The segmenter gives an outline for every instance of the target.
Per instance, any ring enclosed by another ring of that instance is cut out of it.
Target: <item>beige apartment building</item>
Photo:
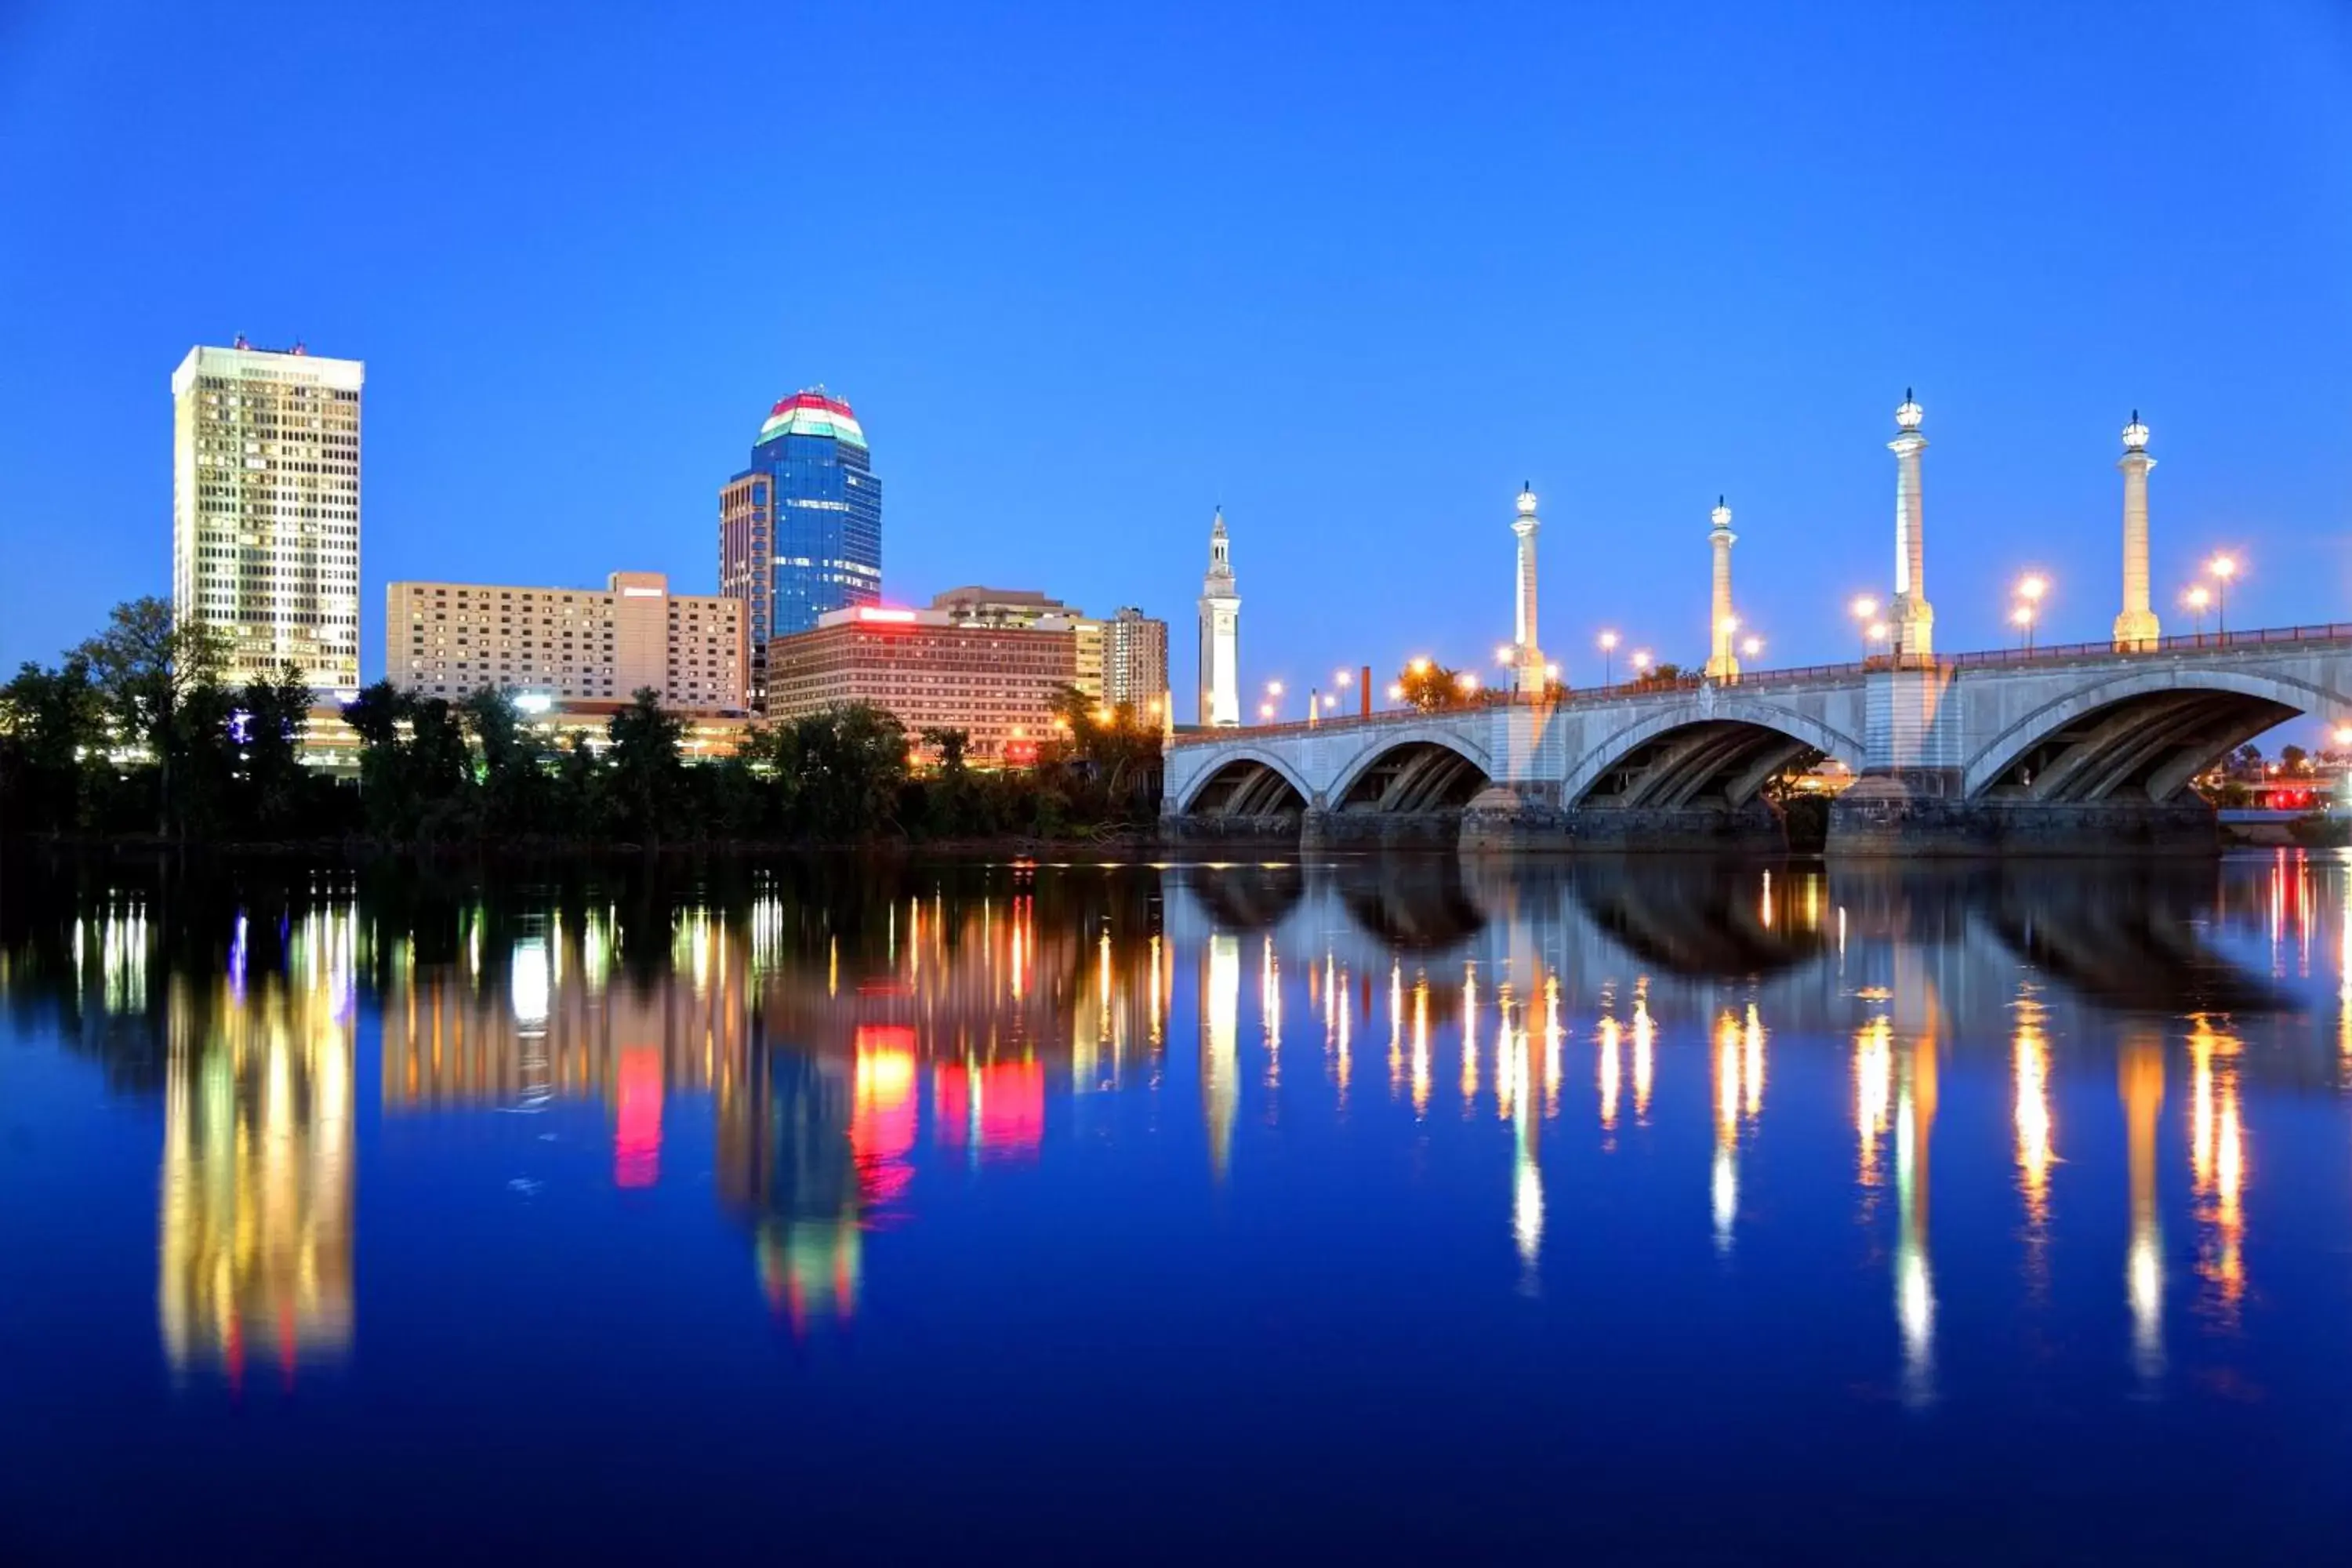
[[[1052,735],[1056,695],[1076,682],[1076,645],[1068,620],[1042,615],[1026,626],[995,626],[958,618],[947,609],[913,610],[868,605],[821,616],[816,630],[773,639],[767,651],[768,715],[785,720],[843,704],[866,702],[892,712],[911,734],[931,725],[966,731],[975,763],[1025,760],[1038,741]]]
[[[625,704],[639,688],[658,690],[664,707],[687,713],[741,713],[747,707],[749,665],[744,603],[723,595],[672,595],[663,573],[612,573],[604,590],[398,581],[387,586],[385,677],[403,690],[455,700],[486,686],[513,691],[529,707]]]

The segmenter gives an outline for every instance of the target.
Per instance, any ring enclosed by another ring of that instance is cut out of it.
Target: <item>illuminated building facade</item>
[[[230,348],[194,347],[173,373],[173,606],[179,620],[213,626],[226,638],[226,682],[277,678],[289,665],[322,692],[340,700],[355,695],[359,682],[360,426],[364,365],[357,361],[312,355],[300,343],[287,352],[255,350],[240,336]]]
[[[484,687],[511,690],[530,707],[583,702],[625,703],[640,688],[656,690],[665,708],[695,713],[740,713],[747,710],[749,678],[745,611],[740,601],[723,595],[673,595],[662,573],[612,573],[603,591],[401,581],[387,585],[385,673],[397,688],[421,695],[456,699]]]
[[[974,585],[949,590],[934,596],[930,608],[947,614],[955,624],[1024,629],[1066,626],[1074,640],[1074,686],[1097,703],[1105,701],[1105,626],[1066,604],[1035,590],[1001,589]]]
[[[976,763],[1024,760],[1054,728],[1055,697],[1076,680],[1076,641],[1067,624],[1048,617],[1025,629],[959,623],[947,612],[863,606],[827,614],[814,630],[773,640],[767,655],[768,711],[771,718],[793,718],[845,704],[868,703],[892,712],[911,734],[929,726],[963,730],[970,738],[970,756]]]
[[[1113,708],[1127,704],[1138,716],[1162,717],[1168,710],[1168,626],[1166,621],[1148,616],[1134,606],[1124,606],[1101,626],[1103,642],[1100,700]]]
[[[848,404],[818,389],[799,392],[776,403],[758,434],[746,468],[720,489],[719,592],[744,604],[748,641],[756,651],[774,637],[813,630],[827,612],[877,602],[881,582],[881,481],[872,471],[866,436]]]

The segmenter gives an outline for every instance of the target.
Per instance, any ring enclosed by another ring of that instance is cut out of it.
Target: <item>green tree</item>
[[[314,693],[290,665],[274,680],[249,680],[236,698],[236,736],[239,753],[237,770],[243,821],[261,832],[276,833],[296,825],[309,780],[299,749]]]
[[[88,825],[89,774],[97,766],[104,743],[104,703],[87,657],[77,651],[53,669],[27,661],[0,692],[0,831],[55,833]]]
[[[658,693],[648,687],[634,692],[631,703],[609,721],[611,791],[620,828],[649,845],[660,842],[672,809],[682,797],[679,745],[684,729],[680,720],[660,709]]]
[[[2287,744],[2281,750],[2280,762],[2282,772],[2291,773],[2305,771],[2308,761],[2308,754],[2305,748],[2294,744]]]
[[[523,724],[511,692],[485,687],[468,695],[459,706],[480,754],[484,828],[500,837],[542,830],[550,795],[545,750],[537,734]]]
[[[175,784],[192,730],[182,712],[196,694],[215,686],[226,655],[226,639],[216,631],[199,623],[179,623],[169,602],[151,595],[116,605],[106,630],[76,650],[93,671],[119,735],[146,747],[157,768],[156,820],[158,833],[171,834],[180,826]]]
[[[792,780],[793,815],[788,826],[798,836],[827,843],[845,844],[868,840],[888,828],[908,773],[907,734],[899,721],[887,710],[863,703],[838,706],[793,720],[778,729],[774,766]]]
[[[1414,659],[1400,674],[1397,681],[1405,702],[1426,712],[1448,710],[1464,705],[1467,700],[1461,673],[1429,659]]]

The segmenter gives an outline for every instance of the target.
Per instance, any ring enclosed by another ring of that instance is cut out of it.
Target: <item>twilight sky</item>
[[[1853,657],[1843,602],[1892,578],[1892,409],[1908,384],[1926,406],[1928,586],[1948,651],[2004,641],[2008,584],[2029,564],[2053,576],[2048,640],[2105,637],[2119,595],[2117,431],[2135,406],[2152,426],[2155,583],[2168,631],[2199,558],[2225,544],[2243,552],[2233,626],[2352,618],[2352,7],[2329,0],[2026,5],[1302,4],[204,5],[0,1],[0,656],[54,658],[120,598],[170,587],[170,372],[192,344],[250,338],[366,360],[361,642],[368,675],[381,669],[384,583],[401,577],[592,584],[614,568],[665,569],[681,591],[715,586],[716,497],[775,397],[819,382],[855,404],[887,484],[884,572],[894,601],[971,581],[1043,588],[1101,614],[1130,601],[1171,620],[1175,685],[1187,689],[1210,509],[1225,505],[1242,596],[1244,689],[1421,653],[1483,663],[1509,631],[1512,494],[1529,479],[1544,499],[1542,640],[1587,682],[1603,625],[1668,659],[1705,657],[1707,510],[1721,491],[1736,510],[1739,606],[1780,665]]]

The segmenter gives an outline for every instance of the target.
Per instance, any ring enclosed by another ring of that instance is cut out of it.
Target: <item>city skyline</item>
[[[1572,590],[1546,596],[1540,643],[1576,685],[1598,678],[1600,631],[1693,665],[1708,653],[1706,506],[1719,493],[1740,516],[1739,595],[1773,666],[1849,657],[1851,597],[1895,593],[1884,544],[1884,407],[1911,384],[1935,422],[1937,648],[2001,647],[2018,574],[2045,574],[2044,640],[2102,640],[2116,616],[2115,432],[2136,409],[2151,427],[2151,602],[2170,630],[2199,562],[2225,548],[2243,561],[2233,626],[2341,619],[2345,509],[2326,440],[2280,439],[2289,414],[2347,400],[2352,217],[2324,194],[2352,149],[2352,114],[2315,62],[2342,56],[2343,16],[2315,3],[2235,26],[2158,5],[2048,21],[2028,40],[1981,16],[1921,18],[1893,46],[1859,9],[1774,25],[1726,10],[1667,32],[1512,14],[1424,55],[1398,14],[1359,14],[1318,53],[1299,18],[1104,19],[1024,37],[1064,64],[1132,63],[1095,145],[1071,133],[1093,89],[1033,101],[947,83],[960,23],[943,12],[887,65],[851,61],[810,107],[858,145],[875,188],[871,222],[830,229],[823,289],[761,292],[763,226],[712,250],[708,207],[740,196],[741,110],[682,97],[699,70],[663,71],[646,107],[600,123],[572,84],[631,79],[630,29],[551,40],[496,20],[454,56],[404,21],[374,33],[289,12],[266,29],[269,61],[324,75],[372,64],[337,143],[362,164],[315,222],[356,260],[341,273],[253,240],[159,270],[152,237],[194,219],[183,155],[125,156],[129,127],[59,89],[110,67],[167,105],[252,40],[56,14],[29,25],[5,121],[52,152],[0,175],[10,205],[43,217],[0,247],[0,287],[37,300],[18,363],[72,363],[77,374],[10,405],[0,456],[25,478],[6,532],[16,567],[0,585],[0,663],[53,658],[123,596],[168,591],[162,366],[235,328],[370,362],[371,432],[362,617],[396,579],[594,583],[617,562],[708,591],[711,479],[740,460],[743,409],[824,381],[890,432],[892,603],[968,580],[1050,581],[1078,604],[1135,603],[1171,619],[1197,580],[1199,518],[1222,502],[1251,577],[1244,689],[1425,653],[1471,667],[1508,639],[1508,496],[1527,479],[1544,498],[1548,555],[1578,563]],[[404,113],[429,58],[462,85],[510,31],[553,53],[548,80],[434,129]],[[378,167],[383,149],[446,137],[490,149],[484,168],[425,194]],[[553,136],[578,145],[516,230],[490,221],[504,170]],[[540,461],[617,425],[587,487],[556,500]],[[1435,117],[1377,115],[1359,82],[1387,79],[1412,59]],[[1443,464],[1383,461],[1441,397],[1449,405]],[[677,109],[654,171],[597,150]],[[1132,172],[1117,201],[1078,224],[1105,159]],[[669,43],[673,64],[723,49],[718,25]],[[1231,111],[1202,119],[1192,79],[1224,79]],[[950,148],[1019,148],[993,174]],[[76,171],[118,168],[98,211]],[[2136,111],[2157,89],[2183,99],[2175,117]],[[1478,87],[1508,61],[1507,108]],[[1641,86],[1673,50],[1673,93]],[[1360,609],[1360,628],[1331,624],[1334,595]],[[1386,190],[1423,198],[1408,226]]]

